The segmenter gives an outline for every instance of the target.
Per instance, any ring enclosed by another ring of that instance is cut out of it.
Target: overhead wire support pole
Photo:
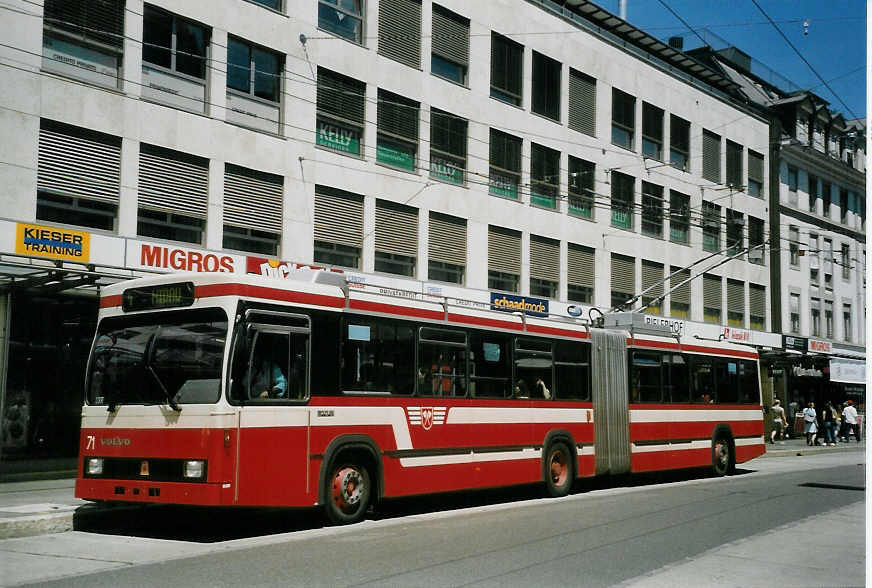
[[[647,304],[632,312],[641,312],[654,304],[658,304],[664,300],[666,296],[678,288],[686,284],[704,274],[732,260],[742,256],[755,250],[764,247],[769,241],[764,242],[749,248],[747,247],[709,267],[703,272],[692,276],[672,287],[662,295],[657,297]]]

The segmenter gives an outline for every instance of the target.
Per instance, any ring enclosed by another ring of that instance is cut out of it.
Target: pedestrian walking
[[[776,398],[770,411],[773,417],[773,425],[770,437],[770,444],[774,444],[776,436],[782,441],[784,437],[786,416],[784,409],[781,405],[780,400]]]
[[[817,431],[817,415],[814,406],[814,402],[809,401],[808,406],[803,411],[804,430],[806,437],[807,445],[813,445],[816,443]]]
[[[823,426],[824,438],[824,445],[835,446],[834,432],[835,424],[835,410],[833,407],[831,402],[827,401],[822,411],[821,420]]]
[[[842,414],[845,428],[845,441],[850,443],[850,435],[853,433],[858,443],[860,442],[860,434],[857,417],[858,418],[857,412],[853,405],[853,401],[849,399],[847,402]]]

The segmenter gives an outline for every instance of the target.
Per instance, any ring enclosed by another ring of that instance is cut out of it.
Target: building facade
[[[766,354],[773,394],[802,407],[809,401],[838,404],[850,399],[860,406],[865,404],[866,310],[866,132],[863,120],[848,120],[832,110],[829,103],[811,92],[780,87],[768,81],[754,61],[734,46],[718,50],[699,50],[690,52],[740,85],[740,92],[771,118],[770,156],[771,170],[770,226],[781,246],[770,248],[772,331],[783,333],[782,349]]]
[[[744,101],[738,82],[588,2],[517,0],[472,4],[458,0],[218,0],[208,3],[173,0],[46,0],[43,6],[12,0],[0,22],[0,83],[7,90],[0,95],[0,175],[4,216],[0,223],[0,275],[4,276],[3,405],[5,454],[75,452],[78,411],[99,286],[149,272],[182,270],[280,273],[290,267],[276,260],[336,267],[358,280],[438,291],[458,288],[560,302],[560,308],[639,309],[681,323],[698,323],[720,337],[767,347],[779,346],[782,315],[771,311],[772,242],[785,234],[771,229],[772,172],[769,116]],[[860,300],[851,294],[854,337],[860,339]],[[62,421],[51,440],[37,432]]]

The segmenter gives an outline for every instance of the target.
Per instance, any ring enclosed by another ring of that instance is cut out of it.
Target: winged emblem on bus
[[[417,407],[409,406],[407,410],[410,425],[421,425],[426,430],[431,429],[433,425],[440,425],[444,424],[447,411],[447,407]]]

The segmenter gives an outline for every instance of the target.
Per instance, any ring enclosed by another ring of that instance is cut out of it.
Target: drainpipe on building
[[[770,274],[770,286],[769,290],[771,311],[771,333],[782,333],[781,272],[780,255],[780,161],[781,147],[780,143],[782,127],[781,121],[775,112],[769,112],[769,186]]]

